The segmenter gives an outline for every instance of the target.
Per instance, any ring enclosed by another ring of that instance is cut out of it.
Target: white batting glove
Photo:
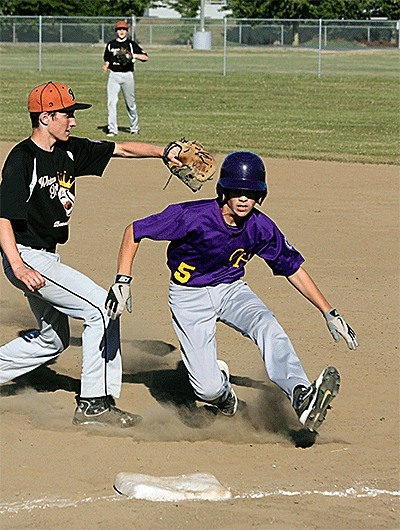
[[[336,309],[331,309],[324,313],[324,315],[328,328],[333,337],[336,343],[340,340],[339,334],[347,343],[349,349],[354,350],[358,347],[359,343],[355,332],[345,321],[339,314]]]
[[[105,306],[107,310],[107,314],[112,320],[116,320],[122,313],[126,305],[126,308],[130,314],[132,311],[132,303],[130,285],[132,278],[131,276],[121,274],[117,274],[115,278],[115,283],[110,288],[106,299]]]

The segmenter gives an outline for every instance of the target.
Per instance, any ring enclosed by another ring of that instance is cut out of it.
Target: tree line
[[[233,18],[256,18],[309,19],[369,19],[373,17],[384,17],[390,20],[400,20],[400,4],[398,0],[226,0],[226,9],[231,9]],[[149,0],[2,0],[0,11],[1,15],[50,16],[94,16],[127,17],[133,14],[139,17],[145,15],[147,8],[156,6],[172,7],[184,17],[194,18],[198,16],[200,8],[200,0],[163,0],[159,1]]]

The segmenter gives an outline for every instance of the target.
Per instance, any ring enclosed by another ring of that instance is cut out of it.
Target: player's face
[[[226,201],[223,207],[223,213],[228,216],[231,216],[234,221],[239,220],[247,216],[251,211],[254,207],[259,197],[259,193],[249,190],[227,190],[227,194]]]
[[[57,140],[61,141],[65,141],[69,138],[72,128],[76,126],[77,122],[75,117],[74,112],[54,112],[49,116],[48,127],[48,132]]]
[[[117,33],[118,39],[125,39],[125,38],[127,34],[127,30],[122,28],[118,28],[120,29],[117,29]]]

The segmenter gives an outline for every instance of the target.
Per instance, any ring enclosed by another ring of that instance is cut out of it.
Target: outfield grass
[[[152,50],[149,63],[138,65],[136,74],[137,98],[142,132],[141,141],[163,144],[181,135],[202,140],[211,151],[224,153],[239,149],[250,149],[264,156],[354,162],[399,164],[399,152],[399,80],[391,76],[326,76],[319,79],[314,75],[298,75],[265,73],[234,73],[224,76],[217,72],[201,70],[210,56],[203,52],[192,56],[192,68],[186,52],[182,56],[162,50]],[[78,123],[77,134],[96,139],[105,139],[103,128],[106,124],[106,75],[101,73],[101,48],[93,47],[88,55],[77,55],[75,47],[61,48],[55,47],[52,62],[54,67],[44,68],[41,73],[29,67],[27,56],[35,56],[29,47],[25,55],[14,54],[14,70],[3,64],[4,54],[0,54],[0,140],[17,141],[30,133],[30,123],[26,108],[27,95],[33,86],[49,80],[62,80],[72,86],[79,100],[93,103],[93,109],[77,113]],[[119,109],[120,129],[129,126],[122,100]],[[129,139],[129,135],[121,130],[119,140]],[[82,67],[83,59],[88,64],[85,72]]]

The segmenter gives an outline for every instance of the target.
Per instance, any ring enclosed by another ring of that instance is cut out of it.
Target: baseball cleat
[[[230,373],[229,368],[226,362],[221,360],[217,360],[217,363],[221,371],[229,382],[230,379]]]
[[[121,410],[115,406],[115,402],[112,396],[105,396],[97,398],[77,398],[77,405],[72,422],[76,425],[88,425],[113,426],[123,428],[133,427],[142,420],[141,416]]]
[[[236,395],[233,389],[231,388],[228,396],[225,401],[216,405],[222,414],[229,416],[233,416],[236,413],[238,405],[238,400]],[[230,378],[230,372],[227,363],[221,360],[217,360],[218,366],[228,382]]]
[[[325,369],[320,375],[316,381],[314,381],[310,387],[299,386],[295,388],[293,396],[293,406],[300,422],[311,431],[317,432],[325,418],[326,414],[331,402],[338,393],[340,385],[340,375],[336,368],[331,366]]]
[[[217,404],[216,405],[218,409],[219,409],[221,413],[227,416],[232,416],[236,413],[238,404],[238,400],[236,395],[233,389],[231,389],[226,400],[221,403]]]

